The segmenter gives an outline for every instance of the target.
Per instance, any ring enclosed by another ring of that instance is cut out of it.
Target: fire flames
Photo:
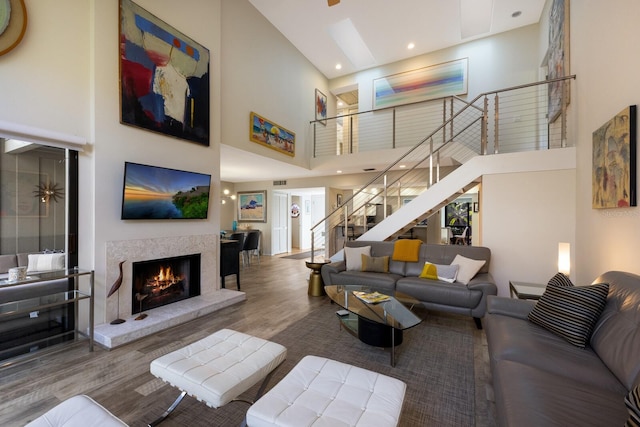
[[[183,276],[176,275],[175,276],[170,266],[166,267],[160,267],[160,270],[158,274],[147,280],[147,286],[152,288],[152,292],[155,293],[163,291],[178,283],[182,282],[184,280]]]

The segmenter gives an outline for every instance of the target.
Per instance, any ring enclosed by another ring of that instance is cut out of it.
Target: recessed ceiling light
[[[520,11],[516,11],[514,12],[513,12],[511,16],[514,18],[518,17],[523,13]]]
[[[408,44],[407,48],[410,50],[414,48],[415,46],[416,45],[412,42]]]
[[[339,70],[343,67],[342,66],[339,62],[338,65],[337,63],[335,67],[338,71]]]
[[[339,106],[337,107],[342,107],[344,105],[342,101],[338,101],[337,105]]]
[[[400,167],[398,168],[406,168],[406,165],[402,164],[398,166]]]
[[[337,170],[336,172],[339,174],[343,173],[342,172],[342,170]]]

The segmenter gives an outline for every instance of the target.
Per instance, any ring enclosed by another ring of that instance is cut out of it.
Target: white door
[[[286,193],[273,192],[274,200],[272,211],[273,215],[272,226],[272,254],[274,255],[288,252],[288,224],[289,220],[288,197]]]

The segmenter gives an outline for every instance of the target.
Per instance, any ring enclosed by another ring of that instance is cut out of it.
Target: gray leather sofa
[[[640,276],[624,272],[610,271],[597,278],[593,283],[609,283],[609,292],[605,308],[596,324],[588,345],[584,349],[575,346],[545,329],[530,322],[527,316],[536,302],[499,297],[489,297],[486,317],[482,318],[486,333],[492,374],[498,425],[505,426],[623,426],[628,416],[624,400],[626,394],[640,382]]]
[[[338,261],[324,265],[321,270],[324,285],[365,285],[381,292],[390,292],[397,291],[411,295],[420,301],[425,308],[471,316],[475,319],[477,327],[481,328],[480,319],[485,315],[487,295],[497,295],[497,288],[493,278],[489,272],[491,253],[488,248],[472,246],[421,244],[418,262],[404,262],[391,260],[394,249],[394,242],[382,241],[362,241],[357,240],[347,242],[347,247],[356,247],[371,246],[371,257],[390,256],[388,273],[353,271],[347,271],[345,261]],[[438,280],[424,279],[419,277],[426,262],[448,266],[457,254],[476,260],[482,260],[486,262],[467,285],[458,282],[450,283]]]

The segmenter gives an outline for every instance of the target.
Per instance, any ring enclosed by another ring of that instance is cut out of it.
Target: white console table
[[[18,287],[38,283],[56,280],[72,279],[73,285],[68,291],[53,290],[48,293],[44,290],[39,290],[37,295],[18,300],[5,301],[0,304],[0,323],[28,313],[31,318],[39,316],[40,311],[73,304],[74,322],[72,330],[64,331],[58,334],[41,338],[35,338],[31,341],[22,343],[12,348],[0,352],[0,356],[5,352],[21,347],[30,348],[38,345],[47,340],[58,338],[73,334],[74,341],[78,339],[78,334],[87,337],[89,342],[89,350],[93,352],[94,340],[94,271],[75,269],[33,273],[27,276],[26,280],[12,281],[5,279],[0,279],[0,289],[8,287]],[[78,302],[88,299],[89,305],[89,323],[88,334],[78,330]],[[82,277],[89,277],[89,291],[80,290],[79,282]],[[0,367],[5,364],[0,357]],[[28,353],[24,356],[32,354]]]

